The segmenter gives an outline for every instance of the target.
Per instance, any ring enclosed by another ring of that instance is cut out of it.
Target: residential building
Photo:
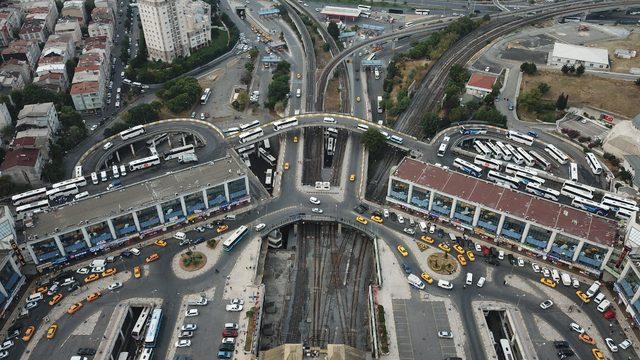
[[[109,72],[108,70],[110,66],[111,56],[111,48],[109,38],[105,36],[99,36],[95,37],[89,37],[84,40],[84,45],[82,50],[82,54],[94,53],[103,55],[104,59],[102,68],[107,71],[106,77],[109,78]]]
[[[466,94],[468,94],[476,97],[483,98],[492,92],[493,88],[497,81],[498,77],[484,73],[477,73],[472,73],[472,74],[469,80],[465,86]]]
[[[71,17],[67,17],[65,18],[60,18],[57,22],[55,28],[55,34],[61,34],[59,35],[68,34],[72,37],[72,39],[74,46],[79,43],[82,38],[82,34],[80,24],[77,18]]]
[[[14,41],[10,43],[8,47],[2,50],[2,57],[4,61],[14,59],[27,62],[31,69],[35,69],[39,56],[40,58],[41,51],[37,40],[32,40],[20,39]]]
[[[20,29],[22,22],[22,11],[20,8],[7,6],[0,8],[0,47],[4,47],[8,46],[10,42],[14,39],[14,32]]]
[[[44,43],[49,33],[46,28],[45,20],[35,19],[27,19],[23,24],[19,32],[19,37],[22,39],[31,40],[35,40],[39,43]]]
[[[84,0],[68,0],[64,2],[63,8],[61,12],[61,17],[71,17],[75,18],[80,22],[80,26],[84,26],[88,25],[88,19],[87,12],[85,7]]]
[[[108,55],[101,49],[96,46],[92,46],[88,53],[83,53],[80,57],[78,65],[76,67],[71,88],[71,96],[76,110],[81,111],[94,111],[103,108],[109,66]]]
[[[67,78],[66,73],[56,72],[47,72],[34,78],[33,83],[34,84],[53,92],[66,92],[69,87],[68,79]]]
[[[53,102],[48,103],[34,104],[25,105],[19,113],[16,128],[18,131],[30,128],[48,128],[54,135],[60,126],[58,116]]]
[[[0,93],[5,94],[15,90],[19,90],[23,89],[25,85],[24,78],[17,74],[16,73],[4,72],[0,70]]]
[[[5,103],[0,103],[0,129],[7,127],[12,125],[12,121],[11,116]]]
[[[73,41],[73,35],[69,34],[54,34],[49,37],[42,51],[36,71],[36,77],[33,82],[54,92],[66,92],[69,87],[69,81],[66,68],[67,61],[72,60],[75,55],[75,47]]]
[[[21,184],[29,184],[33,186],[38,186],[42,184],[41,177],[43,167],[46,161],[41,151],[37,149],[21,149],[13,150],[9,149],[6,153],[4,161],[0,166],[0,170],[4,176],[8,176],[13,182]]]
[[[104,87],[100,87],[101,83],[97,81],[83,81],[83,82],[72,84],[70,92],[76,111],[88,111],[100,109],[104,106]]]
[[[17,132],[10,146],[16,148],[37,148],[43,151],[45,157],[47,157],[49,152],[50,139],[52,138],[53,134],[48,127],[46,128],[30,128],[23,130]],[[21,140],[26,137],[29,140]]]
[[[89,36],[92,37],[104,36],[112,42],[113,40],[114,19],[112,10],[108,7],[95,7],[92,12],[92,20],[88,28]]]
[[[176,58],[189,56],[192,50],[208,44],[211,40],[211,26],[210,17],[211,9],[209,5],[199,0],[141,0],[137,3],[150,59],[171,62]]]
[[[556,42],[553,49],[549,55],[548,60],[548,65],[558,67],[565,65],[578,67],[581,63],[586,69],[609,69],[609,65],[608,50],[606,49],[575,45]]]
[[[0,74],[7,75],[12,75],[20,79],[19,81],[24,84],[27,84],[31,82],[31,70],[28,63],[25,61],[14,59],[8,59],[0,65]]]
[[[26,3],[23,8],[26,14],[26,19],[33,18],[44,19],[48,33],[53,33],[56,21],[59,15],[58,10],[56,4],[54,0],[46,1],[37,1]],[[38,15],[36,14],[46,14],[46,16]]]

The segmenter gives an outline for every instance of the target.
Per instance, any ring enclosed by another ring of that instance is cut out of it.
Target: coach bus
[[[460,133],[464,135],[483,135],[487,133],[487,129],[471,128],[468,129],[463,126],[460,130]]]
[[[416,15],[428,15],[430,14],[430,10],[428,9],[416,9],[415,12]]]
[[[125,140],[130,139],[136,137],[145,133],[145,129],[142,125],[138,125],[123,131],[119,133],[120,136],[122,140]]]
[[[23,205],[24,204],[28,204],[44,199],[48,196],[46,194],[47,190],[44,186],[43,188],[36,189],[15,195],[11,197],[12,203],[15,206]]]
[[[230,252],[239,242],[243,240],[243,239],[248,233],[248,229],[246,226],[242,225],[231,233],[231,234],[223,243],[223,247],[224,251]]]
[[[593,153],[587,153],[586,155],[586,159],[593,174],[598,175],[602,173],[603,169],[600,163],[596,157]]]
[[[502,160],[503,158],[503,154],[499,147],[495,144],[491,142],[487,142],[486,144],[487,148],[489,148],[491,152],[491,156],[496,159],[498,160]]]
[[[164,153],[164,160],[167,161],[173,159],[178,159],[181,155],[188,154],[192,154],[195,152],[194,145],[192,144],[187,144],[189,145],[182,146],[175,148],[169,150]]]
[[[481,155],[487,156],[491,155],[492,152],[487,145],[485,145],[482,141],[478,140],[475,140],[474,143],[474,147],[475,151]]]
[[[253,121],[248,123],[242,124],[239,126],[241,131],[245,131],[251,129],[260,125],[260,121],[259,120],[255,120]]]
[[[444,142],[442,142],[439,146],[437,153],[438,158],[439,157],[443,157],[445,154],[447,149],[448,143]]]
[[[573,162],[570,162],[569,167],[569,173],[571,181],[577,182],[578,180],[578,170],[577,163]]]
[[[153,155],[148,157],[147,157],[129,162],[129,171],[133,171],[148,168],[160,164],[160,159],[158,155]]]
[[[565,181],[561,189],[561,194],[566,196],[570,198],[580,197],[586,199],[592,200],[593,196],[591,188],[585,186],[581,184],[569,181]]]
[[[138,359],[136,360],[153,360],[154,356],[153,348],[143,348]]]
[[[273,124],[274,131],[277,131],[291,127],[294,127],[298,125],[298,119],[296,118],[290,118],[292,119],[276,121]]]
[[[520,165],[524,163],[524,159],[520,154],[515,148],[515,147],[510,144],[506,143],[505,146],[509,151],[512,155],[512,159],[516,164]]]
[[[157,341],[159,337],[159,333],[161,326],[161,324],[163,317],[162,309],[158,308],[153,310],[151,315],[151,319],[148,326],[144,341],[144,348],[155,348],[157,345]]]
[[[500,339],[500,344],[502,351],[505,360],[515,360],[510,344],[508,339]]]
[[[147,323],[148,317],[151,312],[152,307],[144,307],[141,312],[135,324],[134,325],[132,332],[132,337],[137,340],[141,340],[144,335],[144,331],[146,323]]]
[[[43,210],[44,209],[49,207],[49,201],[45,199],[46,200],[42,200],[35,202],[19,206],[16,209],[16,213],[18,214],[26,212],[39,212]]]
[[[50,190],[47,191],[47,197],[48,197],[50,201],[54,201],[62,197],[79,194],[78,193],[79,191],[77,186],[74,184],[69,184],[63,187],[54,188]]]
[[[496,142],[496,147],[498,148],[501,153],[503,160],[507,161],[511,161],[512,157],[512,153],[509,150],[507,146],[503,143],[499,141]]]
[[[632,211],[638,211],[638,209],[637,202],[630,200],[626,198],[607,193],[603,196],[602,201],[614,201],[623,205],[622,207]]]
[[[245,143],[259,138],[263,136],[264,134],[262,128],[255,128],[257,129],[250,130],[239,134],[240,143]]]
[[[475,177],[480,177],[482,174],[482,168],[481,168],[466,161],[460,158],[456,158],[454,161],[453,166],[461,170],[465,173],[471,175]]]
[[[65,187],[69,185],[75,185],[78,187],[83,187],[87,185],[86,179],[84,177],[80,176],[72,179],[65,180],[61,182],[56,183],[52,185],[52,188],[56,188]]]
[[[514,141],[530,146],[532,145],[534,140],[533,137],[511,130],[510,129],[506,137]]]
[[[545,150],[554,160],[563,165],[567,163],[569,159],[567,155],[552,144],[547,144],[545,148]]]
[[[74,177],[77,178],[82,177],[82,166],[80,165],[76,165],[74,169]]]
[[[611,208],[612,210],[617,211],[621,209],[628,210],[626,211],[632,212],[636,212],[640,209],[635,205],[631,204],[627,202],[623,202],[610,198],[605,195],[600,203]]]
[[[531,167],[535,165],[533,157],[525,150],[523,148],[519,147],[516,148],[516,149],[519,154],[521,155],[524,160],[524,162],[527,166]]]
[[[477,155],[474,159],[474,164],[487,168],[495,170],[500,170],[501,167],[503,163],[499,160],[490,158],[491,157],[481,155]]]
[[[580,208],[591,213],[597,214],[602,216],[606,216],[609,213],[610,209],[607,205],[600,204],[594,201],[587,199],[579,197],[574,197],[571,204],[575,207]]]
[[[556,190],[549,188],[544,187],[537,183],[531,182],[526,185],[525,190],[528,192],[538,196],[544,198],[555,201],[558,201],[559,195],[560,197],[560,192]]]
[[[531,156],[532,156],[539,166],[545,170],[549,170],[551,166],[551,165],[548,161],[537,152],[533,150],[530,150],[529,152]]]
[[[521,180],[521,183],[525,184],[526,185],[530,183],[536,183],[541,185],[545,183],[545,180],[538,177],[527,172],[521,172],[519,171],[514,174],[513,175]]]
[[[206,104],[208,101],[211,95],[211,89],[206,87],[200,99],[202,105]]]
[[[504,174],[493,170],[489,170],[487,177],[488,179],[493,181],[498,184],[512,189],[517,189],[521,181],[516,177]]]

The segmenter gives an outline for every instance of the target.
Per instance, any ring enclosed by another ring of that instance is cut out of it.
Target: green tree
[[[521,71],[527,74],[532,75],[537,73],[537,67],[535,63],[531,62],[523,62],[520,67]]]
[[[335,22],[329,22],[328,26],[327,27],[327,32],[337,41],[339,41],[340,30]]]
[[[467,81],[469,79],[470,75],[469,71],[463,66],[458,64],[454,64],[451,68],[449,72],[449,80],[460,87],[464,87],[464,85]]]
[[[556,109],[560,110],[564,110],[566,106],[564,92],[559,95],[557,100],[556,103]]]
[[[561,71],[563,74],[567,74],[569,71],[569,66],[567,66],[566,64],[562,66]]]
[[[550,85],[549,85],[546,83],[542,82],[538,84],[537,88],[540,92],[543,95],[547,93],[550,89]]]
[[[78,59],[69,59],[65,64],[65,68],[67,75],[67,76],[70,81],[73,79],[74,71],[77,64]]]
[[[162,89],[157,93],[158,97],[162,99],[165,106],[174,113],[178,113],[187,110],[196,103],[202,93],[202,89],[199,84],[196,78],[192,77],[181,77],[165,83]]]
[[[123,117],[128,124],[133,126],[151,123],[159,120],[159,102],[152,102],[154,103],[141,104],[133,107],[127,111]]]
[[[585,69],[584,65],[580,64],[576,69],[576,74],[577,76],[581,76],[583,73],[584,75]]]
[[[439,119],[436,113],[432,112],[427,112],[423,117],[421,121],[421,125],[424,136],[430,138],[436,134],[439,129]]]
[[[9,176],[0,176],[0,197],[4,197],[29,190],[31,187],[28,185],[14,183]]]
[[[370,128],[362,135],[362,142],[364,146],[368,149],[371,155],[375,157],[381,153],[383,149],[386,142],[386,137],[375,128]]]

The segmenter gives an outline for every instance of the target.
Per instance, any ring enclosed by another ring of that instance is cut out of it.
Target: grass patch
[[[207,258],[203,253],[191,251],[190,250],[181,255],[180,264],[181,268],[186,271],[195,271],[200,269],[205,266],[207,262]]]
[[[327,87],[328,91],[325,94],[324,103],[324,107],[325,111],[330,112],[340,112],[341,106],[341,93],[339,89],[339,83],[340,85],[339,77],[334,77],[328,82]]]
[[[378,327],[377,331],[379,336],[380,345],[380,349],[383,354],[389,354],[389,342],[388,335],[386,327],[385,313],[383,305],[377,305],[377,315],[378,319],[377,323]]]

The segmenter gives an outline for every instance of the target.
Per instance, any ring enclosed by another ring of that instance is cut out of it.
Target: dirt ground
[[[609,51],[610,57],[612,61],[612,71],[628,73],[631,68],[640,68],[640,32],[633,32],[626,39],[594,43],[594,46],[602,48],[607,48]],[[615,50],[619,48],[638,51],[636,58],[627,59],[623,59],[615,57]]]
[[[555,102],[559,95],[563,92],[569,95],[569,106],[577,106],[586,105],[620,114],[632,118],[640,113],[640,87],[630,81],[614,80],[591,75],[582,75],[581,77],[564,75],[560,72],[542,72],[534,76],[524,75],[520,93],[524,93],[535,87],[540,83],[544,82],[550,85],[550,90],[544,98]]]
[[[314,48],[316,56],[316,65],[318,69],[323,69],[326,65],[332,58],[330,51],[324,51],[323,47],[325,43],[323,39],[319,35],[315,33],[311,33],[311,37],[314,38]]]
[[[399,91],[408,87],[414,79],[419,84],[427,72],[428,66],[430,62],[426,60],[413,60],[411,61],[405,61],[398,65],[402,76],[402,84],[394,86],[392,93],[390,95],[391,99],[395,100]],[[413,71],[415,69],[415,75],[412,80],[409,80],[409,76]]]
[[[328,91],[326,92],[325,97],[324,103],[325,111],[330,112],[340,112],[340,105],[341,101],[340,96],[340,92],[337,90],[339,86],[339,78],[334,77],[328,82],[327,87]]]

